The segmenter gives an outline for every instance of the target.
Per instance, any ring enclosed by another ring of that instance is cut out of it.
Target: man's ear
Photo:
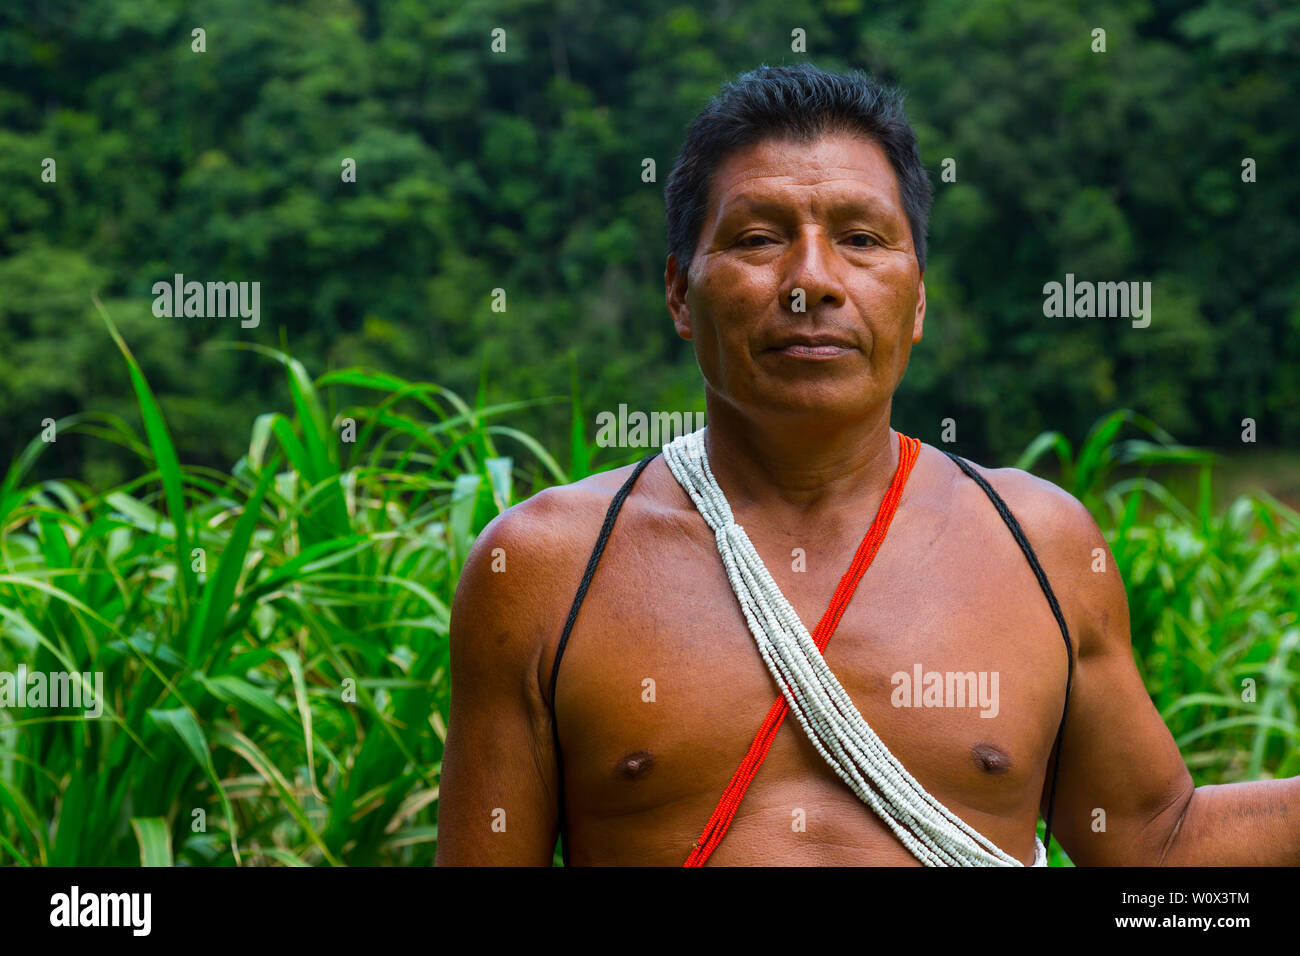
[[[926,307],[925,288],[923,278],[924,273],[922,272],[918,281],[918,300],[915,314],[912,341],[914,344],[921,341]]]
[[[675,255],[670,254],[667,259],[665,275],[666,303],[673,320],[676,331],[680,338],[687,340],[693,339],[693,332],[689,306],[687,302],[688,277],[687,271],[679,269],[679,263]]]

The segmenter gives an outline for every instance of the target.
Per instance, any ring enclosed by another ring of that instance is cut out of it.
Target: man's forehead
[[[830,208],[867,206],[885,212],[899,209],[898,183],[893,169],[880,146],[866,137],[835,133],[810,142],[770,138],[730,153],[715,170],[710,190],[710,209],[714,212],[763,212],[786,199],[813,200]]]
[[[773,213],[788,208],[792,201],[798,205],[806,203],[831,214],[860,212],[889,215],[897,211],[897,203],[892,199],[888,190],[866,184],[859,180],[842,180],[828,179],[793,190],[785,190],[780,193],[754,192],[744,184],[740,184],[720,198],[719,212],[726,215],[740,215]]]

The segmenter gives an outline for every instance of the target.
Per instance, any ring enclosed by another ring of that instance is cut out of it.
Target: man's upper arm
[[[548,711],[539,691],[538,665],[553,607],[548,579],[550,527],[547,504],[534,498],[497,517],[483,531],[466,559],[453,603],[450,627],[451,696],[448,729],[440,782],[436,865],[551,865],[556,838],[556,771]]]
[[[1052,830],[1077,865],[1156,865],[1162,859],[1195,786],[1177,746],[1144,687],[1133,658],[1128,603],[1123,581],[1103,534],[1085,507],[1070,495],[1053,487],[1048,521],[1050,564],[1043,562],[1077,648],[1068,707]]]

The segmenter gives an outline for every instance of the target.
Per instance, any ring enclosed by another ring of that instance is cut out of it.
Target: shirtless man
[[[1030,563],[985,491],[941,451],[921,444],[887,534],[825,649],[824,658],[874,732],[928,793],[1016,861],[1035,862],[1037,817],[1047,816],[1056,740],[1065,713],[1052,833],[1077,865],[1300,864],[1300,778],[1197,788],[1133,666],[1125,590],[1103,536],[1085,508],[1062,489],[1020,470],[976,468],[1018,520],[1059,604],[1070,646]],[[667,304],[680,337],[693,341],[706,389],[705,448],[718,484],[777,585],[810,631],[821,617],[899,469],[902,439],[890,426],[892,399],[924,327],[924,245],[930,189],[898,101],[865,80],[800,67],[760,69],[730,87],[696,120],[668,188]],[[759,654],[709,527],[660,454],[642,470],[620,510],[566,643],[554,702],[548,697],[559,641],[612,499],[634,471],[631,465],[543,492],[501,514],[481,533],[462,571],[451,620],[452,698],[440,793],[438,864],[550,865],[563,812],[571,864],[683,865],[780,689]],[[919,865],[919,859],[828,765],[797,721],[786,720],[709,863],[725,865]],[[996,706],[908,706],[898,677],[919,672],[996,674]],[[812,96],[836,104],[838,120],[797,136],[789,122],[817,119]],[[1105,572],[1093,571],[1096,548],[1105,555]]]

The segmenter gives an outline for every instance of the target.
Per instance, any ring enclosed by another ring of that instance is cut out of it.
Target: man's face
[[[681,273],[675,256],[669,256],[665,277],[668,306],[680,337],[693,341],[707,388],[752,416],[858,417],[888,401],[905,373],[912,344],[921,340],[925,303],[924,287],[895,175],[883,150],[872,140],[837,133],[807,145],[770,139],[733,153],[715,170],[706,213],[689,275]],[[804,312],[796,311],[796,289],[803,289]]]

